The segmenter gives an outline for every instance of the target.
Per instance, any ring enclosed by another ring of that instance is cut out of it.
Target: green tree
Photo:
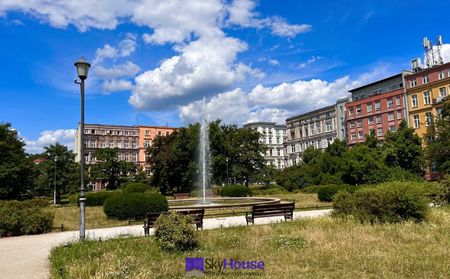
[[[33,195],[45,195],[49,196],[53,194],[54,187],[56,183],[57,201],[59,203],[59,197],[61,194],[78,192],[77,191],[80,185],[79,174],[79,164],[75,162],[75,154],[65,146],[58,143],[45,147],[44,148],[45,152],[38,156],[44,160],[35,166],[36,172],[35,181],[35,185],[33,189]]]
[[[431,136],[433,140],[427,144],[426,156],[427,158],[435,168],[438,171],[449,174],[450,172],[450,99],[447,97],[445,101],[443,109],[440,116],[435,120],[431,134],[428,136]]]
[[[27,156],[24,150],[25,145],[18,135],[17,131],[13,129],[9,123],[0,123],[0,199],[20,199],[25,197],[32,185],[33,175],[33,169],[31,160]]]
[[[118,161],[118,149],[116,148],[114,149],[107,148],[103,149],[100,149],[94,154],[98,162],[91,167],[90,172],[90,178],[93,180],[103,179],[107,181],[106,188],[109,190],[113,190],[118,188],[120,183],[120,178],[123,177],[132,176],[136,174],[136,167],[134,163],[123,161]]]
[[[405,170],[418,174],[423,172],[424,160],[424,155],[420,137],[414,132],[414,129],[408,127],[405,121],[401,121],[399,128],[396,132],[388,132],[385,138],[385,142],[383,149],[385,164],[390,167],[395,167],[397,166]]]

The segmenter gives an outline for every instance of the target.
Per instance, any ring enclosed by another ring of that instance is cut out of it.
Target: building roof
[[[311,116],[316,114],[322,112],[333,109],[335,109],[335,105],[331,105],[329,106],[323,107],[306,113],[294,116],[286,119],[286,121],[290,121],[295,119],[300,118]]]
[[[265,122],[261,121],[259,122],[250,122],[243,125],[243,127],[259,126],[263,125],[268,126],[285,127],[287,126],[284,124],[278,124],[275,122]]]
[[[395,79],[401,77],[403,73],[399,73],[392,76],[390,76],[386,78],[379,80],[376,81],[359,87],[349,90],[349,92],[353,93],[354,92],[365,88],[371,86],[375,85],[379,83],[382,83],[391,79]]]

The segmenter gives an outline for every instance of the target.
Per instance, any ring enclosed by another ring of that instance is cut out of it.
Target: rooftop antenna
[[[427,67],[428,68],[436,66],[441,65],[443,64],[443,60],[441,54],[442,41],[442,37],[440,34],[437,39],[436,47],[435,45],[434,47],[432,43],[427,37],[423,38],[423,45],[425,52],[425,63]]]

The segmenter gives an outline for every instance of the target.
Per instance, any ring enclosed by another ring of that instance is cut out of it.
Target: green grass
[[[212,257],[217,259],[230,258],[245,260],[264,260],[266,269],[261,276],[268,278],[450,278],[450,207],[432,209],[427,222],[419,223],[386,224],[371,225],[357,223],[349,220],[333,219],[329,217],[297,221],[271,225],[240,227],[199,232],[201,246],[197,250],[185,253],[167,253],[160,251],[152,237],[119,239],[100,242],[87,241],[53,249],[50,257],[52,278],[184,278],[184,257]],[[214,278],[250,278],[244,273],[224,274],[216,275]]]

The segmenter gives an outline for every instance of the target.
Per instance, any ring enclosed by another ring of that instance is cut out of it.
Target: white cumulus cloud
[[[24,139],[26,145],[25,148],[28,153],[40,153],[44,151],[44,147],[49,145],[58,143],[67,146],[69,150],[74,150],[74,143],[76,135],[76,129],[58,129],[56,130],[48,130],[41,132],[39,138],[35,140]]]

